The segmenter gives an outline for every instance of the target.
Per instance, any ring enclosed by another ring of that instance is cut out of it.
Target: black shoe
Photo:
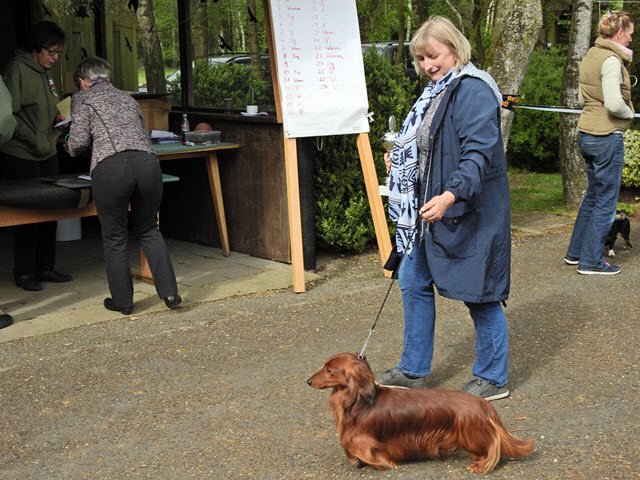
[[[72,276],[67,274],[60,273],[54,270],[44,270],[38,273],[38,280],[43,281],[55,283],[63,283],[68,282],[72,280]]]
[[[35,276],[31,275],[14,275],[15,285],[27,291],[40,291],[44,289],[40,281]]]
[[[114,304],[112,298],[105,298],[103,302],[104,307],[108,310],[122,313],[124,315],[130,315],[132,312],[132,306],[128,307],[120,307]]]
[[[174,309],[182,302],[182,298],[178,295],[176,294],[175,296],[171,296],[164,298],[164,301],[166,305],[169,309]]]
[[[0,317],[0,329],[5,328],[13,324],[13,318],[8,314],[1,314]]]

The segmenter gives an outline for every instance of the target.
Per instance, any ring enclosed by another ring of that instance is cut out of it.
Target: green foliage
[[[360,252],[376,239],[354,136],[334,136],[323,138],[324,146],[317,156],[315,185],[317,202],[316,227],[318,244],[326,250]],[[369,110],[374,112],[374,121],[369,134],[378,176],[381,181],[386,176],[380,139],[388,129],[388,116],[395,115],[398,121],[398,128],[414,102],[416,85],[405,75],[402,66],[392,66],[389,61],[379,56],[373,48],[364,58],[366,79],[369,101]]]
[[[515,115],[509,138],[507,157],[510,166],[541,172],[553,172],[558,170],[559,166],[558,152],[559,148],[559,114],[547,112],[521,109],[517,109]],[[525,104],[546,105],[559,105],[565,55],[560,49],[535,49],[521,88],[521,103]]]
[[[622,174],[622,185],[626,187],[640,187],[640,131],[629,129],[624,133],[624,144],[625,154],[624,152],[625,163]]]
[[[397,40],[398,30],[397,0],[359,0],[356,5],[357,6],[360,34],[362,41],[376,41]]]
[[[618,202],[616,208],[621,211],[626,213],[626,214],[630,215],[634,214],[637,207],[635,205],[622,202]]]
[[[327,250],[339,251],[343,250],[361,252],[374,237],[374,231],[371,219],[369,203],[365,191],[358,157],[354,153],[355,142],[352,136],[325,137],[325,146],[318,158],[319,162],[316,169],[316,229],[320,246]]]
[[[237,110],[243,110],[247,104],[256,104],[265,110],[275,110],[271,79],[268,74],[262,81],[255,75],[250,75],[249,67],[245,65],[224,63],[211,64],[204,60],[195,61],[193,72],[195,80],[194,95],[194,104],[199,106],[222,107]],[[178,106],[181,102],[180,83],[179,79],[170,83],[169,89],[171,93],[169,99],[170,103]]]

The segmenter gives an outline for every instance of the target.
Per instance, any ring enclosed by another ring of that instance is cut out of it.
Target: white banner
[[[367,119],[368,104],[361,45],[355,0],[270,0],[273,32],[276,54],[282,111],[285,134],[288,138],[362,133],[370,131]]]

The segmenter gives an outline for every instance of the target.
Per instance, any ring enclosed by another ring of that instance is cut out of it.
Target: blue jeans
[[[580,132],[578,141],[580,150],[586,162],[588,186],[577,217],[567,252],[567,256],[579,259],[579,266],[585,268],[597,268],[605,266],[603,250],[607,235],[614,220],[620,187],[622,171],[624,164],[624,151],[623,136],[619,134],[612,134],[605,136],[594,136]]]
[[[430,375],[434,345],[435,314],[434,285],[423,246],[415,245],[410,254],[404,256],[398,272],[398,280],[402,294],[404,314],[404,348],[398,368],[406,374],[422,377]],[[476,333],[476,358],[472,371],[473,375],[501,387],[507,383],[508,367],[508,338],[506,317],[500,303],[494,302],[477,304],[465,302],[474,322]]]

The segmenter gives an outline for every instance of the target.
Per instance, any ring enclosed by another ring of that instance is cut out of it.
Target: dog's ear
[[[358,403],[372,404],[376,394],[375,379],[374,375],[365,359],[359,359],[357,358],[345,366],[345,374],[348,384],[348,389],[351,405]]]

